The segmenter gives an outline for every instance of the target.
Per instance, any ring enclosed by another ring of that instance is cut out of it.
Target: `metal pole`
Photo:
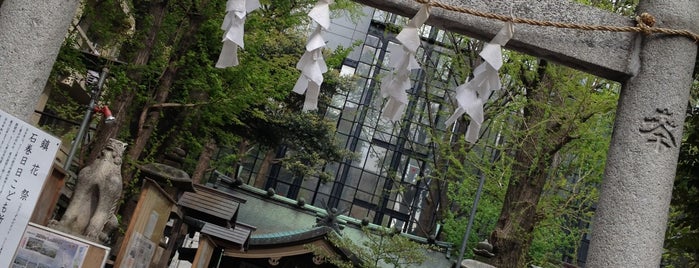
[[[88,128],[88,125],[92,116],[95,105],[101,94],[102,88],[107,75],[109,70],[108,68],[104,67],[100,75],[98,82],[96,86],[92,92],[90,101],[84,117],[79,129],[77,135],[72,144],[63,167],[68,172],[70,168],[72,163],[73,158],[77,151],[77,149],[82,142],[83,137],[85,133]]]
[[[461,263],[463,259],[468,239],[470,235],[477,208],[480,198],[485,179],[485,175],[480,171],[480,178],[479,183],[474,201],[472,207],[469,217],[467,228],[463,238],[461,247],[457,261],[457,267],[461,267]]]

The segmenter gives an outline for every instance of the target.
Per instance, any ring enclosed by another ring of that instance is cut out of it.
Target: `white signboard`
[[[0,111],[0,267],[11,267],[10,262],[18,247],[22,236],[26,228],[51,167],[60,144],[60,140],[41,130],[3,111]]]

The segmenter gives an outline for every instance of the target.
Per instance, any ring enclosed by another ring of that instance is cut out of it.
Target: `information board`
[[[33,211],[60,145],[60,140],[37,128],[3,111],[0,111],[0,267],[11,267],[10,262],[19,244]]]
[[[89,247],[88,244],[56,233],[52,231],[29,226],[26,230],[18,248],[12,263],[12,268],[37,267],[54,267],[77,268],[82,266]]]

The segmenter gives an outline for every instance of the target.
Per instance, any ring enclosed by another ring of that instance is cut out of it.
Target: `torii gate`
[[[592,237],[587,263],[588,267],[658,267],[660,263],[683,126],[697,53],[698,44],[686,37],[654,35],[646,36],[637,33],[593,32],[516,24],[514,37],[508,42],[506,47],[575,68],[605,78],[621,82],[622,87],[597,210],[592,225]],[[586,24],[633,26],[627,17],[568,1],[552,0],[526,1],[520,4],[505,0],[443,0],[444,4],[472,8],[480,11],[513,15],[540,20]],[[666,1],[654,0],[641,0],[637,9],[638,13],[647,12],[655,17],[660,27],[699,31],[699,0]],[[490,40],[502,26],[501,22],[440,9],[433,8],[427,24],[483,40]],[[354,0],[357,2],[411,18],[421,6],[413,0]]]
[[[673,183],[675,175],[684,118],[698,45],[687,37],[654,35],[646,36],[630,33],[589,32],[522,25],[515,25],[515,37],[508,42],[507,48],[520,51],[623,83],[598,206],[593,225],[588,263],[589,267],[659,267]],[[0,9],[0,91],[4,97],[0,99],[0,108],[20,118],[28,120],[42,91],[65,34],[78,6],[79,0],[44,1],[22,0],[3,0]],[[552,21],[593,24],[630,26],[630,21],[622,16],[566,1],[554,0],[527,1],[517,5],[505,0],[443,0],[445,4],[468,7],[493,13],[508,14],[513,11],[516,16]],[[673,1],[641,0],[637,11],[652,13],[661,27],[699,31],[699,0],[679,0]],[[503,23],[434,8],[428,24],[487,41],[493,37]],[[420,5],[412,0],[354,0],[360,3],[409,17],[417,12]],[[645,134],[655,134],[656,126],[665,132],[660,135],[671,142],[660,143],[659,137],[650,137]]]

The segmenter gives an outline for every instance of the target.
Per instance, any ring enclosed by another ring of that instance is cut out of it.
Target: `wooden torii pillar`
[[[634,33],[592,32],[516,24],[515,34],[506,47],[622,83],[622,87],[598,205],[592,227],[592,237],[587,265],[591,267],[658,267],[660,263],[672,189],[675,175],[683,126],[697,53],[698,44],[686,37],[659,35],[646,36]],[[631,20],[622,16],[569,1],[549,0],[515,2],[507,0],[442,0],[444,4],[471,8],[481,11],[502,14],[513,14],[518,17],[559,22],[624,26],[634,26]],[[656,0],[640,0],[637,13],[648,12],[656,18],[658,27],[699,31],[699,0],[664,1]],[[502,22],[434,8],[427,23],[443,29],[489,41],[502,26]],[[413,0],[354,0],[357,2],[411,18],[421,6]]]

